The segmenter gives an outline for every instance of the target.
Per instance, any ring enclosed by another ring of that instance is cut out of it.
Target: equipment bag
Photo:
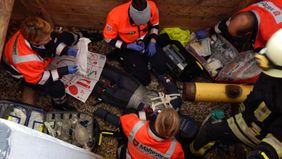
[[[170,75],[179,80],[185,82],[191,81],[195,76],[199,75],[202,71],[202,70],[199,64],[197,64],[195,57],[194,57],[188,53],[186,49],[184,48],[180,42],[175,40],[171,40],[167,34],[161,34],[158,40],[158,44],[161,48],[161,49],[167,60],[166,64],[168,68]]]
[[[190,41],[186,48],[189,53],[196,58],[199,63],[201,64],[204,69],[214,81],[218,82],[237,83],[251,83],[255,82],[257,78],[261,71],[254,58],[254,52],[250,50],[249,51],[241,52],[239,53],[235,47],[227,41],[224,37],[219,34],[214,34],[211,36],[200,40],[196,39]]]
[[[0,118],[6,119],[31,128],[50,135],[57,138],[77,146],[86,148],[95,152],[98,143],[99,131],[99,126],[96,120],[91,116],[87,114],[78,112],[66,111],[62,111],[46,112],[41,109],[28,104],[7,100],[0,100]]]

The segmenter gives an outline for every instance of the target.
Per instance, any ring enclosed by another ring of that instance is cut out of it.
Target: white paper
[[[78,73],[74,74],[65,75],[61,80],[65,85],[65,89],[66,93],[74,97],[83,102],[87,102],[86,101],[90,95],[95,85],[100,78],[104,66],[106,61],[106,57],[105,55],[97,54],[99,53],[88,52],[87,62],[83,62],[88,65],[87,66],[86,75],[84,76]],[[76,64],[76,59],[72,57],[66,56],[59,56],[61,57],[56,57],[54,61],[51,64],[53,68],[56,68],[68,65],[72,65]]]

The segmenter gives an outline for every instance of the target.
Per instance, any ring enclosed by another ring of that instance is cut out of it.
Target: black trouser
[[[120,61],[124,69],[130,74],[138,80],[144,85],[147,86],[150,82],[150,74],[148,68],[148,62],[150,62],[152,70],[156,72],[158,73],[156,74],[163,74],[167,71],[166,64],[166,59],[163,54],[163,53],[159,47],[157,47],[157,52],[154,56],[150,57],[147,56],[147,53],[142,53],[127,49],[122,49],[119,54],[121,60]]]
[[[212,122],[210,121],[205,124],[200,128],[200,132],[198,134],[196,138],[193,142],[193,146],[194,150],[198,151],[206,145],[213,142],[220,142],[226,144],[233,144],[239,142],[240,142],[230,129],[226,120],[222,120],[224,121],[214,121]],[[210,149],[209,148],[214,145],[212,144],[206,148]]]
[[[111,86],[107,87],[100,95],[100,96],[105,102],[114,106],[118,106],[120,108],[125,109],[132,95],[135,91],[141,84],[135,79],[127,74],[116,68],[108,65],[106,65],[103,70],[102,73],[102,78],[104,78],[108,80],[112,83]],[[97,86],[94,87],[98,87],[98,84]],[[93,88],[96,89],[98,88]]]

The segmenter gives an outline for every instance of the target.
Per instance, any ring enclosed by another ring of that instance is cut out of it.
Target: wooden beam
[[[41,0],[31,0],[33,1],[27,0],[20,0],[20,2],[25,9],[25,12],[26,10],[28,16],[38,16],[45,19],[47,21],[51,24],[53,25],[54,24],[53,20],[47,11],[43,4],[48,2],[45,2]]]
[[[5,43],[5,39],[7,32],[8,27],[10,18],[12,11],[14,3],[14,0],[0,0],[0,60],[1,60],[3,49]]]

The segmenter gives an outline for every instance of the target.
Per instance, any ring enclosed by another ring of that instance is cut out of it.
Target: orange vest
[[[153,133],[149,127],[149,122],[147,121],[145,122],[141,120],[134,114],[127,114],[129,115],[124,115],[120,117],[120,119],[123,131],[126,135],[128,138],[127,158],[138,159],[142,158],[145,159],[155,159],[153,158],[162,159],[169,159],[167,158],[176,159],[184,159],[184,153],[180,144],[174,139],[163,139],[157,136]]]
[[[266,0],[251,5],[246,8],[242,9],[240,12],[250,11],[254,13],[256,15],[258,23],[258,31],[256,39],[254,44],[254,48],[261,48],[265,47],[266,43],[273,33],[275,33],[278,29],[282,28],[282,1],[280,0]]]
[[[128,11],[131,3],[131,1],[127,2],[127,3],[120,5],[116,7],[109,13],[107,17],[107,21],[103,32],[105,40],[106,39],[114,39],[118,37],[120,37],[123,41],[127,43],[131,43],[136,41],[139,39],[143,39],[148,33],[148,24],[141,25],[138,27],[137,25],[133,24],[130,23],[130,19]],[[151,10],[151,14],[150,23],[153,25],[158,25],[159,23],[159,19],[158,10],[156,4],[152,1],[147,1],[150,6]]]
[[[49,79],[50,75],[50,71],[45,70],[45,69],[52,60],[51,58],[42,59],[39,54],[32,50],[29,43],[25,40],[21,33],[18,31],[7,43],[5,47],[4,54],[4,61],[9,65],[16,71],[22,75],[26,82],[34,84],[45,84],[45,82]]]

